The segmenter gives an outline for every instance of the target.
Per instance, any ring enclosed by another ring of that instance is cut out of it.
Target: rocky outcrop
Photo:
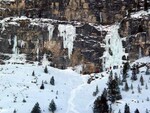
[[[26,16],[30,18],[50,18],[59,20],[74,21],[86,22],[95,23],[107,24],[111,24],[115,22],[120,21],[126,16],[130,13],[136,11],[143,9],[144,5],[144,4],[143,0],[41,0],[19,0],[7,2],[9,1],[0,1],[0,7],[1,5],[0,13],[0,17],[2,18],[10,16],[18,15],[19,16]]]
[[[145,15],[147,16],[143,16],[140,18],[127,18],[122,21],[121,26],[119,31],[121,36],[122,37],[126,37],[126,40],[123,41],[124,46],[127,53],[129,53],[129,59],[134,60],[143,56],[145,56],[150,55],[150,15]]]
[[[43,55],[46,54],[48,60],[51,61],[51,65],[55,67],[64,69],[65,68],[71,66],[76,66],[82,64],[84,64],[84,71],[83,73],[99,72],[102,67],[101,64],[102,61],[98,58],[103,55],[104,49],[100,44],[103,40],[106,34],[106,31],[98,31],[94,26],[89,24],[75,23],[76,22],[71,23],[59,21],[52,21],[48,19],[43,20],[41,19],[16,18],[8,18],[0,24],[1,27],[0,32],[1,39],[0,44],[0,50],[3,54],[4,53],[14,54],[14,48],[18,48],[17,49],[21,55],[22,53],[26,54],[26,57],[27,61],[39,61],[41,62],[43,58]],[[17,43],[17,47],[14,47],[15,43]],[[14,41],[16,40],[17,42]]]

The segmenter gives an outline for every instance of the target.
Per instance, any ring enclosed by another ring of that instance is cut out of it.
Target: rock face
[[[18,15],[19,16],[26,16],[32,18],[41,18],[41,17],[45,18],[49,18],[62,20],[73,21],[78,21],[94,23],[109,24],[122,20],[128,13],[140,10],[144,5],[144,4],[143,0],[16,0],[12,1],[0,1],[0,17],[2,18],[10,16]]]
[[[121,26],[119,31],[121,36],[122,37],[126,37],[126,41],[123,42],[126,52],[129,53],[129,58],[132,60],[134,60],[143,56],[146,56],[150,54],[150,15],[146,15],[148,16],[144,16],[140,18],[127,18],[122,21]]]
[[[52,66],[59,68],[64,69],[70,66],[76,67],[74,66],[82,65],[82,73],[90,73],[102,71],[104,67],[104,63],[108,65],[107,68],[111,66],[110,63],[116,64],[114,63],[119,58],[112,55],[119,54],[115,51],[118,51],[122,55],[122,48],[118,50],[116,43],[117,41],[122,47],[122,44],[125,49],[126,56],[119,56],[124,60],[130,59],[133,60],[142,56],[149,55],[150,53],[150,15],[146,14],[146,16],[140,16],[140,18],[129,16],[133,13],[144,9],[145,4],[143,0],[26,0],[2,1],[0,0],[0,54],[1,52],[0,59],[4,60],[10,58],[9,54],[26,54],[27,61],[37,61],[42,62],[43,56],[45,56],[50,61]],[[113,33],[109,33],[108,27],[113,26],[114,23],[120,23],[119,34],[118,33],[118,27],[115,31],[110,29]],[[121,44],[119,40],[123,40]],[[148,1],[148,7],[150,4]],[[121,36],[121,39],[117,39]],[[115,61],[111,60],[115,58]],[[109,59],[111,62],[108,63]]]
[[[103,55],[104,49],[100,44],[103,40],[106,33],[105,31],[99,31],[93,26],[88,24],[76,23],[68,23],[64,22],[52,21],[47,19],[45,20],[39,19],[17,18],[8,18],[2,22],[0,32],[1,39],[0,44],[0,51],[3,53],[7,53],[11,54],[15,52],[14,48],[18,48],[19,54],[24,53],[27,55],[27,60],[32,61],[42,61],[44,53],[45,55],[46,53],[48,61],[51,61],[51,65],[55,67],[64,69],[65,68],[69,66],[74,66],[82,64],[84,64],[84,73],[99,71],[102,68],[101,63],[102,61],[98,58]],[[14,47],[15,43],[17,43],[17,47]],[[14,38],[17,37],[17,39]]]

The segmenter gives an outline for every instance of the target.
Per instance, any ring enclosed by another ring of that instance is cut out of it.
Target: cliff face
[[[49,18],[62,20],[73,21],[78,21],[94,23],[109,24],[122,20],[128,13],[133,12],[140,10],[144,7],[144,3],[143,0],[102,0],[104,1],[98,0],[41,0],[15,0],[10,2],[6,1],[0,1],[0,7],[1,5],[0,12],[0,17],[2,18],[10,16],[17,16],[15,15],[22,16],[26,16],[32,18],[41,18],[41,17],[45,18]]]
[[[39,19],[17,18],[7,18],[2,21],[0,32],[1,39],[0,44],[0,50],[3,54],[4,53],[14,54],[14,48],[16,48],[19,53],[19,54],[23,53],[27,54],[26,59],[30,61],[42,61],[44,54],[46,54],[49,61],[51,61],[51,65],[56,67],[59,68],[65,68],[69,66],[74,66],[82,64],[85,64],[84,68],[84,73],[91,72],[100,71],[101,67],[102,69],[101,63],[102,61],[98,58],[102,56],[104,51],[104,47],[101,47],[100,42],[102,42],[106,33],[106,31],[98,31],[94,26],[87,24],[77,23],[73,22],[73,23],[54,21],[48,19],[42,20],[44,19]],[[16,47],[14,47],[15,43],[17,43]]]
[[[137,1],[131,0],[105,0],[103,1],[95,0],[43,0],[19,0],[21,1],[8,2],[0,1],[0,19],[1,17],[0,26],[0,51],[1,53],[0,58],[4,60],[11,58],[8,54],[25,54],[26,56],[27,62],[36,61],[42,62],[43,57],[46,55],[46,58],[50,61],[52,66],[63,69],[67,67],[72,66],[82,65],[83,70],[82,73],[89,73],[102,71],[104,68],[108,68],[115,65],[120,66],[122,62],[117,61],[122,59],[125,60],[129,59],[134,60],[139,57],[144,56],[150,54],[150,19],[149,12],[142,16],[137,16],[138,14],[133,14],[136,12],[143,9],[144,3],[142,0]],[[118,26],[113,26],[114,23],[120,23],[118,29]],[[139,15],[144,13],[139,12]],[[18,16],[20,17],[13,17]]]

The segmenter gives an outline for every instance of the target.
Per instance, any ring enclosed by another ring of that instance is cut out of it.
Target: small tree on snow
[[[144,80],[142,75],[141,74],[140,80],[142,87],[144,84]]]
[[[40,87],[40,89],[44,89],[44,85],[42,80],[42,83]]]
[[[127,91],[129,90],[128,83],[126,81],[125,85],[124,90]]]
[[[96,96],[97,95],[99,91],[98,86],[96,86],[96,91],[93,92],[93,96]]]
[[[133,90],[133,84],[131,82],[131,90]]]
[[[136,109],[134,113],[140,113],[138,109]]]
[[[41,113],[41,110],[39,106],[39,105],[38,101],[34,106],[31,112],[32,113]]]
[[[125,103],[124,113],[130,113],[130,109],[128,105],[126,104]]]
[[[141,93],[141,89],[139,85],[138,86],[138,93]]]
[[[147,91],[148,87],[147,84],[146,82],[145,88]]]
[[[55,100],[51,100],[51,103],[49,105],[49,111],[52,111],[50,112],[54,113],[55,110],[56,112],[56,105],[54,101]]]
[[[47,65],[46,67],[45,65],[44,72],[47,73],[48,73]]]
[[[50,80],[50,84],[52,85],[56,85],[55,84],[54,76],[52,76]]]
[[[35,76],[35,72],[33,70],[32,75],[33,76]]]
[[[146,113],[149,113],[148,109],[146,109]]]

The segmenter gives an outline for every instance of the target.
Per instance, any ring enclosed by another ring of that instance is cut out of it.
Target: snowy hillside
[[[35,64],[16,65],[12,64],[5,65],[0,65],[0,88],[1,92],[0,97],[0,113],[12,113],[16,108],[17,113],[30,113],[35,103],[39,101],[40,108],[41,106],[42,113],[48,113],[48,105],[53,98],[57,106],[56,113],[81,113],[85,112],[88,113],[92,113],[93,103],[96,97],[92,95],[95,89],[98,84],[99,90],[99,94],[96,96],[100,96],[104,88],[108,86],[106,86],[108,79],[109,72],[98,73],[100,74],[82,75],[78,74],[70,69],[62,70],[56,69],[48,66],[48,74],[44,73],[44,66],[39,66]],[[124,86],[121,86],[121,94],[123,99],[112,105],[112,110],[113,108],[114,113],[118,113],[120,108],[123,113],[124,109],[124,105],[127,103],[130,107],[130,111],[133,113],[137,107],[141,113],[145,112],[146,108],[149,109],[149,101],[146,101],[150,94],[149,89],[145,90],[145,83],[150,87],[150,75],[145,75],[146,67],[142,67],[138,76],[138,80],[134,82],[131,82],[130,77],[131,72],[127,80],[129,87],[133,84],[133,88],[134,94],[130,88],[128,92],[122,90]],[[141,93],[139,93],[137,88],[140,84],[139,79],[142,74],[144,78],[144,86],[140,86],[141,88]],[[88,85],[87,81],[90,76],[96,76],[96,79],[89,84]],[[55,86],[50,85],[50,78],[54,75],[55,82]],[[146,57],[139,60],[136,60],[141,62],[150,61],[150,57]],[[122,70],[118,69],[117,70],[113,70],[114,74],[116,72],[119,76],[121,71]],[[43,80],[45,89],[43,90],[40,89]],[[35,76],[31,76],[33,71],[35,72]],[[22,102],[24,98],[27,102]],[[104,75],[104,77],[101,76]]]

